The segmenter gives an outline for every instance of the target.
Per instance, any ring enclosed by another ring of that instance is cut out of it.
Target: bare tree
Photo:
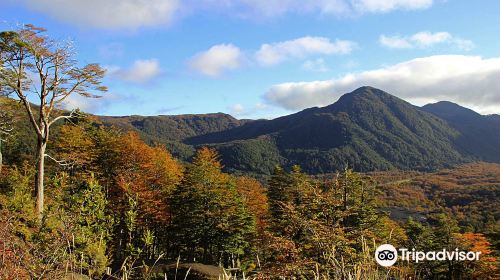
[[[85,97],[100,97],[95,93],[104,92],[108,89],[100,84],[106,71],[97,64],[90,64],[80,67],[74,57],[74,53],[70,43],[62,43],[52,40],[45,35],[45,29],[39,28],[32,25],[25,25],[17,31],[0,32],[0,92],[5,95],[14,95],[24,107],[37,138],[37,174],[35,182],[36,202],[36,212],[40,218],[44,208],[44,175],[45,157],[49,157],[46,152],[51,126],[57,121],[74,117],[74,110],[69,114],[60,108],[71,95],[79,95]]]

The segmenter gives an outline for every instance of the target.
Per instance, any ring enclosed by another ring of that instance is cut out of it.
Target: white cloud
[[[412,10],[425,9],[432,6],[434,0],[296,0],[166,0],[20,0],[27,7],[67,23],[106,29],[134,28],[163,25],[170,22],[175,18],[179,18],[189,15],[195,16],[201,13],[222,13],[237,17],[252,19],[262,17],[269,18],[279,16],[288,13],[302,14],[307,13],[317,13],[326,15],[345,16],[361,15],[367,13],[385,13],[397,10]]]
[[[147,59],[145,60],[137,60],[127,69],[123,69],[119,67],[114,66],[110,66],[106,67],[108,75],[125,81],[136,83],[144,83],[149,82],[161,74],[161,69],[158,60],[154,59]]]
[[[454,41],[453,41],[457,48],[468,51],[474,48],[475,46],[475,45],[472,41],[464,39],[458,38],[454,38]]]
[[[307,36],[292,40],[262,45],[255,55],[257,62],[264,66],[274,65],[293,58],[304,58],[310,55],[324,54],[347,54],[351,52],[356,45],[354,42],[343,40],[330,41],[330,39],[322,37],[313,37]]]
[[[433,3],[433,0],[351,0],[352,5],[354,6],[355,10],[362,12],[379,13],[387,12],[395,10],[412,10],[425,9],[431,7]]]
[[[318,72],[325,72],[329,71],[329,69],[325,62],[323,58],[319,58],[312,60],[308,60],[303,63],[302,68],[309,71]]]
[[[454,46],[460,49],[468,51],[474,47],[474,45],[472,41],[453,36],[447,32],[436,32],[434,33],[426,31],[421,31],[410,36],[406,36],[402,37],[398,35],[392,36],[381,35],[379,38],[379,43],[384,46],[390,48],[398,49],[411,48],[428,48],[433,46],[437,44],[441,44],[446,43]]]
[[[262,103],[256,103],[255,105],[251,106],[245,106],[241,104],[234,104],[230,106],[226,107],[231,115],[241,117],[245,117],[252,116],[258,112],[263,112],[268,111],[271,107],[266,104]]]
[[[24,0],[25,4],[30,8],[44,13],[63,21],[84,26],[88,26],[107,29],[126,28],[135,28],[145,26],[153,26],[170,22],[179,7],[179,0],[70,0]]]
[[[398,36],[390,36],[390,37],[383,35],[382,34],[379,38],[379,42],[384,46],[391,48],[396,48],[400,49],[405,48],[411,48],[413,47],[411,43],[406,39]]]
[[[328,15],[345,16],[359,15],[366,13],[384,13],[396,10],[412,10],[425,9],[432,6],[434,0],[310,0],[306,1],[302,0],[205,0],[193,2],[191,6],[202,6],[206,9],[208,7],[219,11],[223,10],[232,15],[249,18],[262,17],[273,17],[280,16],[287,13],[295,13],[299,14],[308,13],[319,13]]]
[[[63,101],[65,102],[61,104],[61,109],[68,110],[79,109],[84,112],[87,112],[94,113],[99,110],[100,107],[99,104],[88,98],[83,97],[79,95],[72,95]]]
[[[260,102],[256,104],[255,107],[256,110],[264,110],[268,109],[268,105],[263,103],[260,103]]]
[[[295,82],[273,85],[263,97],[266,101],[277,106],[290,110],[297,110],[315,106],[322,106],[333,103],[343,94],[351,91],[361,86],[367,85],[379,88],[406,100],[421,105],[442,100],[452,101],[477,110],[483,113],[500,113],[500,94],[498,90],[500,86],[500,57],[486,59],[478,56],[448,55],[441,55],[414,59],[393,65],[374,70],[348,74],[340,78],[331,80],[307,82]]]
[[[101,57],[105,59],[120,58],[125,54],[125,52],[123,44],[119,43],[108,43],[110,44],[105,44],[97,47],[98,52]]]
[[[435,44],[442,43],[448,41],[452,39],[452,36],[447,32],[438,32],[434,33],[423,31],[425,32],[419,32],[413,35],[410,39],[417,44],[422,46],[424,47],[431,46]]]
[[[317,55],[346,54],[350,53],[357,45],[355,42],[344,40],[336,40],[332,42],[330,39],[322,37],[314,37],[307,36],[287,41],[266,44],[262,44],[260,48],[251,55],[246,55],[243,53],[253,53],[249,50],[243,51],[231,44],[221,44],[213,46],[209,49],[198,53],[188,60],[188,64],[190,68],[206,76],[217,77],[221,75],[226,71],[240,68],[244,64],[255,64],[263,66],[271,66],[293,59],[305,59],[310,56]],[[305,70],[324,72],[328,70],[322,57],[305,61],[302,66]]]
[[[235,104],[229,107],[231,116],[232,115],[239,115],[245,112],[245,109],[243,105],[239,104]]]
[[[195,70],[205,75],[215,77],[221,75],[224,71],[236,69],[240,67],[242,62],[243,56],[239,48],[231,44],[219,44],[221,45],[216,45],[207,50],[208,51],[201,52],[194,56],[189,62],[190,67]]]
[[[63,103],[60,107],[63,109],[68,110],[79,109],[85,113],[100,114],[104,112],[108,108],[112,106],[116,106],[118,104],[123,104],[130,103],[137,104],[141,102],[137,97],[130,95],[125,95],[107,92],[103,94],[100,98],[90,98],[84,97],[80,95],[74,94],[65,99]]]

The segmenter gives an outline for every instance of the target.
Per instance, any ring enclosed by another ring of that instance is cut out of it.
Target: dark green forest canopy
[[[310,108],[294,114],[270,120],[237,120],[225,114],[193,115],[146,117],[100,117],[105,124],[138,131],[146,142],[157,142],[166,144],[174,155],[186,160],[192,156],[196,147],[210,145],[218,150],[226,170],[248,172],[256,174],[270,174],[276,164],[290,168],[294,165],[300,165],[307,173],[316,174],[332,172],[348,166],[358,171],[366,171],[400,169],[430,171],[476,160],[500,163],[500,122],[492,116],[483,116],[457,105],[458,110],[469,112],[469,121],[463,121],[464,116],[457,114],[450,114],[440,103],[419,108],[378,89],[367,87],[362,87],[341,97],[336,103],[322,108]]]

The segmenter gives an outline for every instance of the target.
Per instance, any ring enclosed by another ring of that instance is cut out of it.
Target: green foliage
[[[178,158],[186,161],[192,157],[195,153],[195,148],[182,142],[191,137],[213,133],[233,128],[244,124],[246,121],[236,119],[229,115],[220,113],[216,114],[194,115],[165,116],[167,115],[144,117],[140,116],[120,117],[101,117],[100,119],[107,125],[111,125],[123,130],[128,130],[137,131],[145,142],[149,144],[160,143],[166,145],[169,151]]]
[[[364,87],[345,95],[332,105],[321,108],[311,108],[291,115],[269,120],[261,120],[239,123],[208,130],[195,130],[200,126],[210,126],[215,121],[199,115],[179,116],[182,120],[182,124],[177,120],[171,125],[165,125],[177,117],[134,117],[115,119],[105,118],[105,121],[139,129],[145,139],[149,137],[154,138],[156,142],[175,141],[194,146],[209,145],[215,148],[221,153],[226,169],[230,171],[241,171],[264,174],[270,174],[276,164],[290,168],[294,165],[299,165],[308,173],[317,174],[333,172],[348,166],[358,171],[402,169],[434,170],[472,160],[476,153],[468,151],[473,147],[461,145],[460,132],[445,121],[383,91],[368,87]],[[482,140],[488,144],[482,154],[488,151],[497,152],[496,141]],[[227,116],[218,116],[220,122],[225,122]],[[183,125],[191,124],[195,134]],[[498,133],[497,127],[491,127],[492,134]]]
[[[331,181],[322,183],[312,179],[301,171],[298,166],[294,166],[289,174],[278,166],[269,182],[269,200],[271,213],[273,217],[272,234],[277,235],[273,239],[285,239],[288,243],[287,247],[280,248],[277,252],[268,252],[271,256],[269,262],[278,263],[293,251],[293,257],[282,269],[293,275],[308,278],[312,277],[310,269],[314,265],[324,273],[333,277],[335,272],[342,269],[354,269],[356,265],[364,260],[371,251],[366,245],[366,241],[372,239],[382,239],[374,227],[381,217],[376,213],[375,192],[371,182],[364,179],[349,169],[338,175]],[[339,267],[339,258],[342,258],[342,268]],[[287,244],[282,240],[281,243]]]
[[[233,172],[239,170],[243,170],[246,172],[256,174],[271,174],[275,166],[281,164],[285,160],[281,157],[279,149],[276,146],[275,141],[268,137],[264,137],[262,138],[231,142],[226,144],[213,145],[221,155],[224,164],[229,172]]]
[[[249,248],[248,238],[255,230],[255,222],[253,218],[247,211],[244,204],[236,191],[235,182],[228,176],[221,172],[221,166],[215,153],[211,150],[205,148],[200,150],[187,170],[183,182],[174,192],[170,200],[173,218],[172,223],[173,241],[176,242],[179,254],[190,259],[200,259],[206,262],[214,262],[220,260],[227,264],[233,258],[244,254]]]
[[[107,242],[110,240],[113,227],[113,220],[109,213],[108,201],[104,189],[97,181],[94,177],[89,178],[78,192],[70,197],[73,201],[74,208],[71,212],[76,213],[76,230],[78,234],[75,237],[74,252],[77,256],[81,256],[79,260],[83,268],[87,271],[89,276],[98,276],[103,274],[110,261],[107,255]]]
[[[456,138],[454,142],[465,154],[480,160],[490,162],[499,162],[500,154],[500,149],[497,143],[500,143],[500,135],[499,131],[500,123],[500,118],[489,117],[481,115],[471,110],[450,102],[443,101],[433,104],[429,104],[421,108],[447,121],[450,126],[460,132],[460,136]]]
[[[23,218],[23,222],[17,219],[13,220],[13,229],[16,235],[20,237],[24,240],[32,240],[33,234],[29,227],[35,226],[36,222],[35,210],[32,198],[32,190],[31,181],[35,173],[27,166],[20,168],[14,167],[3,171],[2,176],[0,178],[0,206],[4,207],[8,210]]]

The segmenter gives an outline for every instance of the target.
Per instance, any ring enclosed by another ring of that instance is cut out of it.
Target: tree
[[[271,177],[270,178],[268,184],[268,189],[269,209],[272,216],[272,222],[275,228],[281,228],[280,224],[284,223],[283,222],[284,216],[284,205],[291,201],[291,197],[290,190],[292,182],[291,176],[286,172],[280,166],[276,166]]]
[[[79,95],[85,97],[98,97],[95,92],[104,92],[108,89],[100,84],[106,71],[97,64],[89,64],[79,68],[76,62],[71,44],[66,44],[55,41],[44,35],[45,29],[36,27],[32,25],[26,25],[17,31],[0,32],[0,92],[5,95],[14,95],[19,99],[26,111],[30,122],[35,132],[37,140],[37,176],[35,182],[36,204],[36,214],[41,217],[44,207],[44,179],[45,157],[49,157],[46,152],[51,126],[59,120],[70,118],[74,116],[74,111],[66,115],[60,108],[71,95]],[[36,106],[31,104],[36,100]]]
[[[109,262],[106,252],[107,242],[110,240],[114,221],[107,211],[108,205],[108,201],[106,197],[105,190],[97,181],[94,177],[90,177],[80,189],[77,193],[71,196],[71,209],[73,213],[77,213],[76,217],[76,232],[73,243],[75,254],[79,259],[80,266],[86,270],[89,276],[97,277],[103,274],[105,269]]]
[[[168,243],[168,235],[167,230],[171,215],[167,198],[181,181],[184,168],[163,146],[150,147],[142,141],[137,133],[130,132],[122,135],[114,135],[114,131],[108,132],[104,129],[89,129],[88,133],[93,142],[91,146],[95,147],[92,154],[85,148],[87,145],[83,140],[69,145],[69,149],[59,149],[64,152],[64,158],[73,158],[75,163],[79,161],[84,170],[96,170],[103,185],[108,187],[109,207],[117,221],[114,228],[114,237],[110,245],[116,249],[113,258],[117,263],[131,257],[134,259],[139,258],[154,259],[166,250]],[[147,234],[154,243],[147,245],[138,237]],[[64,129],[63,132],[72,133],[78,133],[79,129],[73,131]],[[78,154],[72,154],[78,150]]]
[[[260,182],[253,178],[241,176],[236,178],[236,182],[237,190],[240,196],[245,204],[247,208],[250,212],[255,218],[258,231],[261,232],[265,230],[268,226],[269,214],[269,206],[265,188]]]
[[[255,231],[255,222],[253,218],[248,212],[236,189],[236,185],[230,176],[221,171],[222,167],[220,163],[216,152],[207,148],[203,148],[197,152],[192,165],[188,167],[186,174],[182,183],[172,194],[171,203],[173,217],[172,226],[175,237],[173,241],[177,243],[179,253],[192,259],[199,257],[205,262],[213,263],[218,260],[224,261],[226,265],[245,252],[249,247],[249,238]]]
[[[167,223],[169,219],[168,206],[166,197],[168,197],[180,182],[182,178],[183,168],[171,155],[165,148],[160,146],[152,147],[149,146],[141,140],[138,134],[130,132],[120,137],[121,138],[116,148],[119,156],[114,169],[115,179],[121,193],[127,193],[138,197],[140,204],[141,221],[145,217],[153,219],[158,222]]]
[[[468,274],[472,274],[472,279],[493,279],[497,273],[500,273],[500,268],[498,267],[496,258],[493,253],[492,249],[491,244],[484,235],[480,233],[476,233],[466,232],[458,236],[459,244],[461,244],[464,249],[474,252],[481,252],[479,261],[474,261],[462,263],[463,268]]]

